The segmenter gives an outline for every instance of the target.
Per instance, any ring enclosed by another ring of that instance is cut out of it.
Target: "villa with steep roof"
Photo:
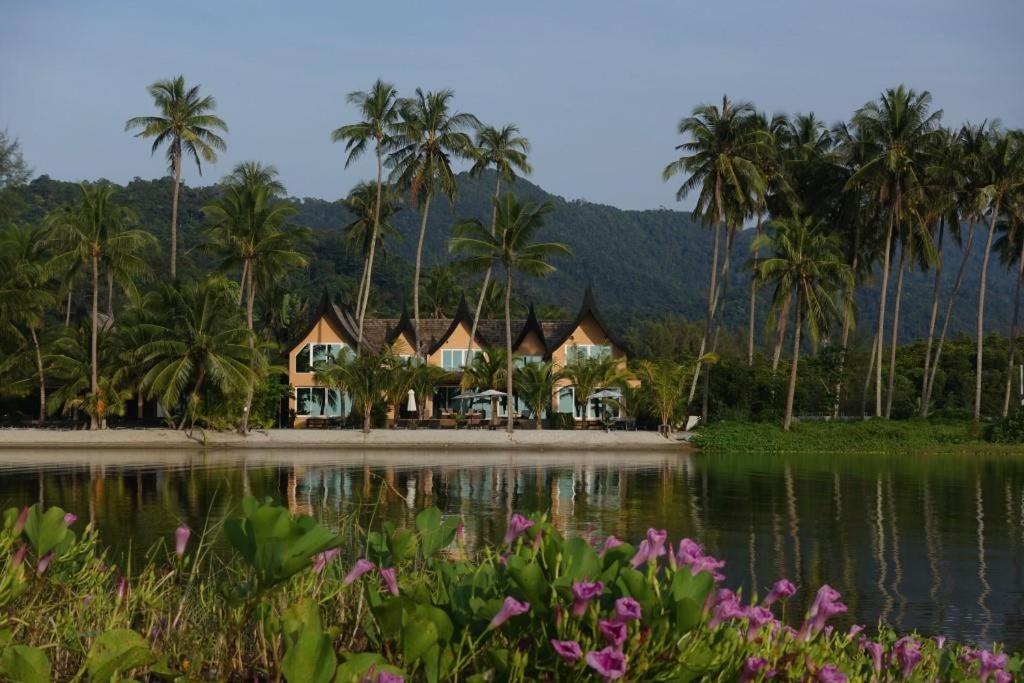
[[[288,379],[294,390],[288,404],[298,427],[312,417],[345,417],[352,411],[351,403],[343,393],[323,387],[313,378],[316,363],[337,355],[343,348],[356,349],[359,325],[350,311],[332,302],[326,292],[305,333],[299,336],[288,352]],[[608,356],[626,362],[627,349],[607,324],[598,309],[592,292],[588,287],[576,316],[570,320],[540,320],[531,304],[526,319],[512,320],[513,354],[517,364],[550,361],[555,368],[563,367],[579,354],[589,357]],[[461,385],[461,371],[466,362],[472,325],[472,313],[463,299],[452,318],[420,319],[421,349],[427,363],[448,370],[452,376],[426,401],[425,414],[435,418],[458,408],[456,396],[465,393]],[[400,357],[412,358],[416,354],[417,342],[414,321],[406,311],[398,318],[365,319],[363,346],[376,353],[386,345]],[[595,419],[603,404],[597,400],[588,405],[586,417],[576,408],[575,387],[561,379],[552,396],[550,412],[571,414],[578,420]],[[480,319],[471,352],[475,355],[485,348],[505,346],[505,319]],[[530,417],[528,408],[513,396],[512,409],[519,416]],[[490,417],[490,403],[485,401],[477,407],[486,417]],[[507,416],[508,402],[501,399],[498,415]],[[403,410],[401,415],[388,414],[390,419],[414,417]]]

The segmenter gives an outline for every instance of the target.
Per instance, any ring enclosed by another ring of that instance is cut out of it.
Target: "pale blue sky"
[[[902,83],[931,91],[948,124],[999,116],[1009,126],[1024,126],[1024,2],[1018,0],[735,1],[718,3],[673,1],[502,2],[436,0],[432,2],[153,2],[2,0],[0,14],[0,125],[21,139],[24,153],[36,171],[64,179],[155,177],[163,173],[163,158],[150,158],[147,144],[122,132],[124,119],[152,111],[145,85],[180,73],[218,99],[218,113],[229,122],[228,153],[204,174],[203,183],[220,178],[238,161],[254,158],[277,165],[291,194],[335,199],[372,170],[369,160],[345,171],[341,146],[330,144],[329,131],[354,117],[343,96],[381,76],[409,94],[415,87],[455,89],[457,107],[496,125],[514,121],[533,142],[534,181],[556,194],[630,208],[674,206],[674,186],[661,182],[660,171],[673,157],[676,121],[698,103],[729,97],[748,99],[767,111],[813,111],[830,122],[844,117],[886,87]],[[188,183],[199,181],[193,167],[184,174]]]

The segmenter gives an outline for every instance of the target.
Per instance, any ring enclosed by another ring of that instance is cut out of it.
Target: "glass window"
[[[558,413],[566,413],[575,414],[574,391],[574,387],[567,387],[559,390],[558,397]]]
[[[612,356],[612,349],[610,345],[573,345],[566,349],[566,359],[567,363],[572,363],[577,358],[606,358]]]
[[[466,365],[468,349],[443,349],[441,361],[442,368],[449,371],[462,369]],[[471,356],[473,358],[477,357],[482,352],[478,349],[473,349]]]
[[[297,387],[296,392],[296,415],[300,416],[333,417],[347,416],[351,413],[352,403],[347,393],[343,393],[336,389],[327,390],[323,387]]]
[[[312,371],[310,360],[311,345],[307,344],[300,349],[296,357],[296,371],[303,373]]]
[[[522,367],[529,364],[539,363],[542,361],[542,357],[538,355],[523,355],[514,357],[514,362],[516,367]]]

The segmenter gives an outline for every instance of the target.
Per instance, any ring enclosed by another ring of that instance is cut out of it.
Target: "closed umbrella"
[[[408,390],[407,411],[412,412],[417,412],[417,407],[415,393],[413,389]]]

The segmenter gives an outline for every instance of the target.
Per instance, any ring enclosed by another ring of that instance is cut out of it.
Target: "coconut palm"
[[[432,267],[427,273],[423,283],[422,292],[426,317],[435,319],[449,317],[457,306],[461,295],[460,281],[453,266],[449,264],[439,264]]]
[[[449,247],[452,252],[465,255],[466,266],[483,271],[498,264],[505,274],[505,299],[504,303],[507,371],[506,375],[508,399],[510,407],[514,393],[511,318],[511,301],[514,273],[520,273],[536,277],[546,276],[556,269],[549,261],[554,257],[571,255],[571,250],[562,243],[534,241],[536,233],[544,226],[544,217],[554,209],[549,203],[539,204],[520,202],[511,192],[493,200],[496,213],[495,231],[492,235],[478,219],[456,225]],[[512,434],[514,422],[513,410],[508,411],[507,430]]]
[[[399,100],[394,86],[377,79],[368,91],[352,91],[347,96],[347,102],[357,108],[362,119],[355,123],[342,126],[333,131],[331,137],[334,142],[345,141],[347,154],[345,168],[363,154],[372,140],[376,159],[375,197],[367,203],[368,197],[361,197],[364,207],[372,208],[372,225],[368,246],[365,252],[364,272],[357,297],[356,309],[358,325],[357,346],[361,347],[365,314],[368,303],[377,240],[381,235],[382,211],[391,204],[385,200],[383,181],[384,156],[391,147],[399,118]]]
[[[78,203],[57,210],[48,219],[59,239],[58,254],[53,258],[56,270],[70,270],[72,264],[89,265],[92,274],[91,333],[91,372],[90,393],[96,395],[99,390],[98,362],[100,266],[108,259],[127,261],[143,248],[156,241],[150,233],[128,227],[134,220],[133,214],[114,201],[115,189],[107,184],[85,185],[79,185],[81,197]],[[100,428],[101,424],[94,413],[90,427],[94,429]]]
[[[362,418],[362,432],[367,435],[371,430],[373,407],[382,401],[387,384],[388,370],[381,357],[370,353],[356,353],[344,347],[338,357],[329,363],[318,362],[314,370],[314,378],[318,384],[347,393]]]
[[[399,107],[401,120],[397,125],[393,151],[388,158],[388,164],[393,167],[392,177],[399,187],[408,190],[410,203],[419,207],[421,216],[416,253],[413,287],[414,321],[417,344],[416,355],[422,356],[422,336],[420,329],[419,289],[424,241],[431,200],[438,191],[453,201],[458,191],[455,175],[451,165],[452,158],[472,158],[472,141],[466,130],[480,126],[473,114],[452,111],[451,104],[455,92],[447,89],[428,93],[417,87],[414,98],[402,100]]]
[[[931,95],[926,91],[919,93],[902,85],[885,91],[878,101],[868,102],[854,114],[853,125],[869,147],[867,161],[849,178],[848,185],[852,190],[863,183],[872,188],[876,202],[888,219],[884,244],[876,339],[877,353],[876,373],[875,416],[882,417],[882,356],[885,338],[885,320],[893,241],[899,230],[908,219],[920,196],[924,178],[925,154],[936,132],[942,111],[931,111]]]
[[[1024,278],[1024,191],[1018,191],[1008,199],[1004,205],[1004,218],[998,227],[1003,233],[994,246],[995,251],[999,254],[1001,262],[1007,266],[1015,266],[1016,276],[1014,295],[1009,334],[1006,382],[1002,414],[1005,419],[1009,413],[1012,394],[1018,324],[1019,320],[1022,282]]]
[[[577,413],[582,420],[585,428],[587,421],[587,406],[591,396],[600,390],[608,388],[622,388],[627,384],[630,374],[624,367],[621,360],[608,356],[586,356],[570,352],[568,362],[559,372],[560,378],[567,381],[574,389],[574,401]]]
[[[660,420],[659,430],[667,439],[670,435],[674,424],[685,414],[686,404],[684,400],[686,385],[693,373],[693,369],[689,363],[678,363],[670,359],[642,360],[637,363],[634,371],[641,384],[641,396],[654,410],[658,415]],[[705,354],[696,363],[717,363],[718,357],[714,354]]]
[[[382,256],[386,258],[387,252],[386,246],[388,239],[397,240],[401,238],[401,234],[393,224],[392,219],[401,208],[398,204],[400,197],[393,187],[386,184],[379,189],[374,185],[369,183],[358,183],[341,203],[354,215],[354,220],[345,227],[345,242],[350,251],[363,254],[364,267],[356,303],[356,316],[358,325],[357,346],[361,346],[363,323],[369,300],[370,285],[378,244]],[[377,196],[381,199],[381,207],[377,207]]]
[[[135,137],[153,138],[151,153],[155,153],[161,146],[166,144],[169,168],[173,176],[170,273],[172,279],[176,278],[178,206],[183,156],[190,156],[195,162],[201,176],[202,162],[215,163],[217,159],[217,152],[226,150],[226,143],[215,131],[228,132],[227,124],[220,118],[212,113],[216,106],[216,100],[211,96],[199,96],[199,86],[186,87],[184,76],[154,82],[148,89],[158,111],[158,115],[133,117],[126,122],[124,130],[139,130]]]
[[[836,236],[828,234],[819,220],[808,217],[795,217],[774,221],[774,233],[759,237],[757,247],[767,249],[771,255],[760,263],[757,276],[762,283],[775,285],[772,302],[777,307],[791,294],[794,308],[794,333],[792,357],[783,428],[788,431],[792,423],[802,332],[805,327],[813,344],[828,334],[831,323],[849,314],[836,300],[836,294],[853,285],[852,269],[845,263],[840,240]]]
[[[464,365],[461,381],[461,389],[466,390],[475,389],[479,391],[488,390],[494,390],[499,391],[508,385],[507,379],[508,361],[506,350],[500,347],[489,347],[473,355],[472,361]],[[499,401],[497,396],[491,396],[491,425],[497,425],[499,420],[498,413],[498,407]]]
[[[988,207],[988,230],[980,277],[977,319],[974,419],[980,421],[981,415],[985,299],[987,287],[988,266],[1001,205],[1008,201],[1012,195],[1024,187],[1024,135],[1019,131],[1002,132],[995,128],[982,159],[982,181],[981,194]]]
[[[417,399],[417,407],[420,419],[426,419],[426,399],[435,395],[439,387],[453,379],[453,374],[438,366],[429,364],[420,359],[412,360],[411,366],[413,370],[412,377],[409,385]]]
[[[522,400],[533,414],[535,430],[542,429],[543,414],[551,409],[553,392],[559,376],[554,370],[551,362],[535,362],[522,365],[514,369],[514,382],[518,398]]]
[[[526,138],[519,135],[519,128],[514,124],[509,124],[500,129],[485,125],[477,131],[473,152],[474,163],[470,170],[470,176],[480,176],[485,170],[494,167],[496,177],[494,199],[500,196],[502,182],[511,183],[516,179],[516,170],[525,175],[532,173],[532,168],[527,160],[530,144]],[[468,363],[475,338],[477,326],[482,313],[492,273],[491,267],[485,272],[473,318],[466,362]],[[492,213],[490,228],[494,235],[497,216],[496,208]]]
[[[57,384],[47,399],[47,411],[51,413],[72,414],[80,410],[85,412],[97,428],[105,429],[108,416],[124,414],[124,404],[131,395],[130,391],[123,387],[116,370],[118,363],[112,352],[116,346],[103,342],[101,356],[94,360],[91,351],[91,328],[85,324],[74,326],[64,328],[59,336],[54,340],[51,351],[47,356],[50,374]],[[99,333],[102,341],[107,342],[112,333],[104,327]]]
[[[748,102],[734,102],[723,96],[722,106],[706,104],[698,105],[689,116],[678,123],[678,133],[690,139],[676,147],[684,155],[663,169],[663,177],[666,181],[679,174],[685,174],[687,178],[676,193],[677,200],[682,200],[697,189],[698,195],[693,213],[705,224],[713,226],[712,260],[705,316],[705,332],[698,355],[702,355],[712,346],[712,325],[719,300],[719,256],[722,230],[728,222],[729,237],[749,205],[752,197],[763,193],[764,181],[756,164],[766,142],[764,132],[758,129],[755,108]],[[705,376],[702,415],[707,419],[709,382]],[[692,400],[700,370],[698,365],[690,394]],[[726,259],[730,250],[726,244]]]

